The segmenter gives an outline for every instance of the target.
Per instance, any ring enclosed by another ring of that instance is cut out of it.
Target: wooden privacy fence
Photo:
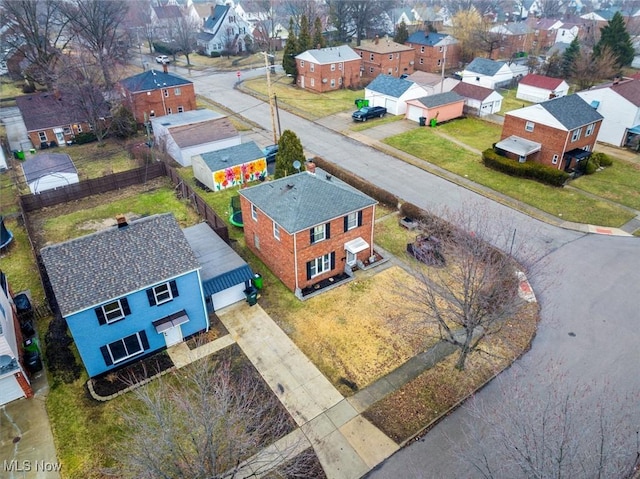
[[[227,226],[224,220],[217,215],[214,211],[197,193],[191,186],[184,182],[175,169],[163,162],[155,162],[142,167],[108,175],[98,178],[86,180],[54,190],[48,190],[38,194],[28,194],[20,196],[20,203],[23,214],[43,208],[85,198],[91,196],[139,184],[143,184],[150,180],[163,176],[168,176],[175,186],[176,193],[179,197],[189,199],[191,203],[198,213],[214,230],[225,242],[229,243],[229,238]]]

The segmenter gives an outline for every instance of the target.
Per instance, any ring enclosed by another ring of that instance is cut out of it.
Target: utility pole
[[[443,51],[443,56],[441,74],[441,84],[440,93],[443,93],[444,81],[445,70],[446,60],[447,44],[445,43]]]
[[[275,112],[273,98],[271,86],[270,67],[269,62],[269,54],[266,52],[262,52],[264,56],[265,60],[265,64],[267,83],[267,89],[271,115],[272,125],[274,144],[278,143],[276,124],[275,116]]]

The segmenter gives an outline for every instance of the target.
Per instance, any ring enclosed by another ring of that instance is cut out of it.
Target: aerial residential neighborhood
[[[488,477],[637,477],[640,467],[637,450],[640,387],[637,315],[640,215],[640,9],[628,2],[501,1],[497,2],[411,1],[239,0],[3,0],[0,37],[0,476],[49,479],[121,477],[302,477],[330,479]]]

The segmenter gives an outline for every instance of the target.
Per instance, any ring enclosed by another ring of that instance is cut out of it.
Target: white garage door
[[[423,113],[423,110],[419,107],[411,105],[408,105],[407,116],[408,119],[412,121],[418,122]]]
[[[245,287],[243,283],[232,287],[218,293],[213,294],[211,297],[214,310],[218,310],[224,307],[245,299],[247,298],[244,293]]]
[[[5,404],[14,400],[19,399],[25,396],[24,392],[18,383],[15,374],[7,377],[0,379],[0,405]]]
[[[385,98],[385,105],[384,105],[387,109],[388,113],[395,115],[398,113],[397,110],[397,101],[389,98]]]

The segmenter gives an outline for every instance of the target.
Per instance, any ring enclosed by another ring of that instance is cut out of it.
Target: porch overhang
[[[503,150],[521,157],[526,157],[541,150],[541,144],[536,142],[532,141],[513,135],[507,138],[506,138],[495,144],[495,148]]]
[[[639,135],[640,135],[640,125],[636,125],[628,130],[628,133]]]
[[[344,244],[344,249],[352,254],[356,254],[369,248],[369,244],[362,238],[359,237]]]
[[[576,159],[576,161],[580,161],[590,156],[592,152],[585,150],[577,148],[576,148],[565,153],[566,158],[567,157]]]
[[[187,315],[185,310],[181,310],[181,311],[152,322],[152,323],[155,328],[157,333],[162,333],[172,328],[180,325],[185,323],[189,321],[188,315]]]

